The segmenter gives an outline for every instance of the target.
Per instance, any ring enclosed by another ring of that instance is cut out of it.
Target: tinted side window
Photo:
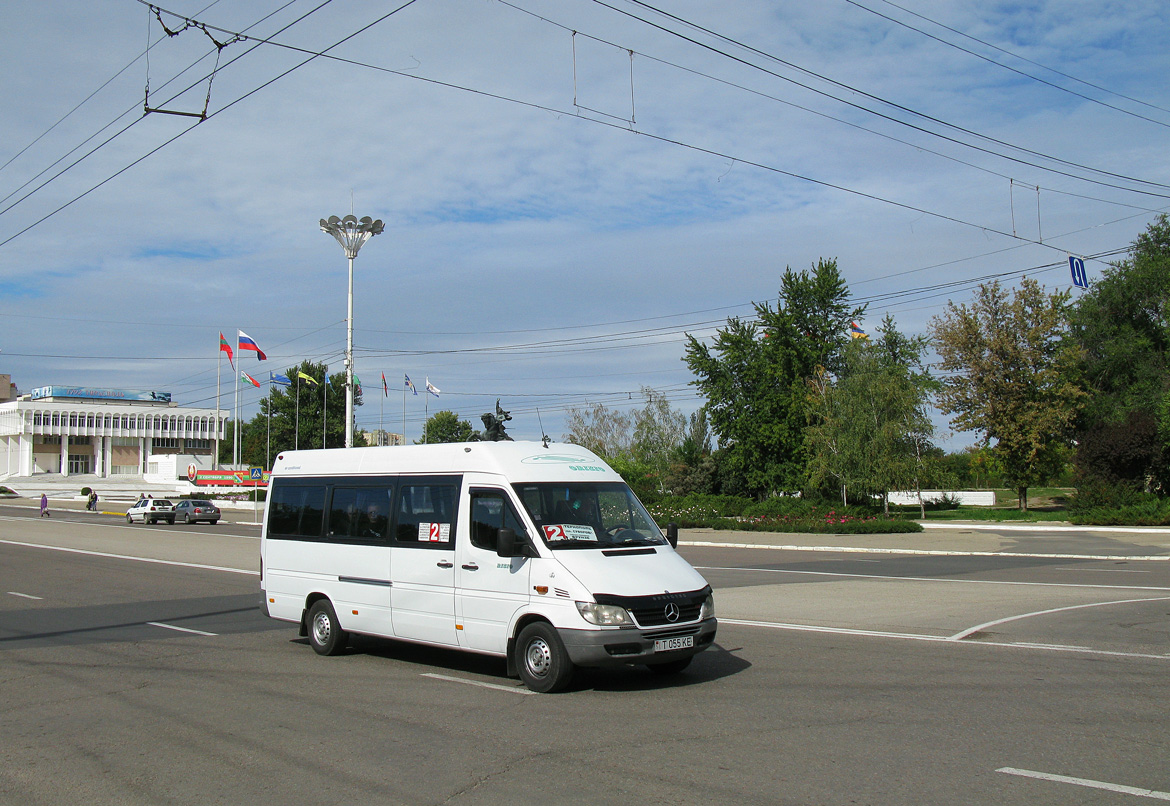
[[[276,481],[270,490],[271,500],[269,506],[268,536],[275,538],[289,538],[318,539],[321,534],[324,510],[326,488],[324,484],[306,485],[282,484]]]
[[[500,491],[473,491],[471,499],[471,543],[476,547],[494,552],[497,548],[498,534],[500,528],[505,527],[512,529],[519,535],[525,532],[511,505]]]
[[[398,543],[441,549],[453,550],[456,531],[456,517],[460,486],[460,478],[445,477],[429,479],[402,477],[400,481],[395,514],[395,538]]]
[[[352,487],[338,486],[333,488],[329,514],[327,535],[331,541],[381,544],[388,542],[388,536],[393,488],[388,484],[384,486],[370,486]]]

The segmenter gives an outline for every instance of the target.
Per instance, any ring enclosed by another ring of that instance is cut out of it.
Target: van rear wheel
[[[320,599],[311,606],[308,615],[308,633],[310,644],[317,654],[328,656],[339,654],[345,647],[348,641],[348,635],[341,629],[334,611],[329,601],[325,599]]]
[[[520,633],[515,644],[516,666],[526,687],[536,692],[547,693],[561,690],[569,684],[574,671],[574,667],[555,629],[546,622],[535,622],[525,627]]]

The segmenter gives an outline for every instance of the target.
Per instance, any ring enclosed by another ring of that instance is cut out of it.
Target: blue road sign
[[[263,480],[263,469],[259,467],[253,467],[249,469],[249,476],[250,480]]]
[[[1072,277],[1073,285],[1079,288],[1088,289],[1087,275],[1083,258],[1069,255],[1069,261]]]

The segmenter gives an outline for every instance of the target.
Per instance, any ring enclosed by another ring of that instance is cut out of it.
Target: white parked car
[[[166,499],[142,498],[127,510],[126,514],[127,522],[131,524],[137,521],[144,523],[156,523],[160,520],[165,520],[172,525],[175,521],[175,508],[172,502]]]

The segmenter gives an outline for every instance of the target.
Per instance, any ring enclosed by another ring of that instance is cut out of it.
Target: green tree
[[[731,317],[709,346],[689,335],[684,359],[697,378],[693,382],[707,400],[706,411],[720,447],[720,470],[727,492],[762,497],[775,492],[801,489],[805,480],[807,458],[804,437],[809,418],[808,382],[821,372],[837,372],[848,341],[851,322],[861,317],[865,307],[853,307],[835,260],[820,259],[810,272],[785,270],[775,310],[767,303],[755,303],[755,322]]]
[[[1080,347],[1070,339],[1067,317],[1068,293],[1047,294],[1036,281],[1025,278],[1012,296],[996,282],[981,286],[971,306],[949,303],[945,313],[932,319],[931,326],[943,371],[954,374],[943,382],[938,398],[941,411],[954,415],[951,422],[956,429],[981,432],[984,446],[994,441],[994,456],[1006,482],[1018,491],[1021,510],[1027,510],[1027,488],[1054,476],[1065,458],[1062,448],[1070,443],[1077,414],[1087,398],[1079,380]]]
[[[839,377],[826,372],[811,381],[810,426],[805,436],[810,450],[809,479],[814,488],[832,480],[840,487],[843,503],[848,504],[847,491],[851,486],[863,492],[880,494],[888,514],[888,493],[893,490],[919,490],[926,473],[934,430],[927,410],[928,394],[935,385],[921,364],[926,338],[909,339],[898,331],[891,316],[884,318],[876,340],[858,339],[845,350]]]
[[[431,444],[465,442],[470,440],[474,431],[469,421],[459,419],[457,414],[449,410],[442,410],[431,416],[425,423],[422,438],[414,444]]]
[[[1082,480],[1126,483],[1132,487],[1166,486],[1170,481],[1170,425],[1168,393],[1170,389],[1170,221],[1162,214],[1133,242],[1127,259],[1112,264],[1070,310],[1071,332],[1084,350],[1081,370],[1091,394],[1078,422],[1076,469]]]

